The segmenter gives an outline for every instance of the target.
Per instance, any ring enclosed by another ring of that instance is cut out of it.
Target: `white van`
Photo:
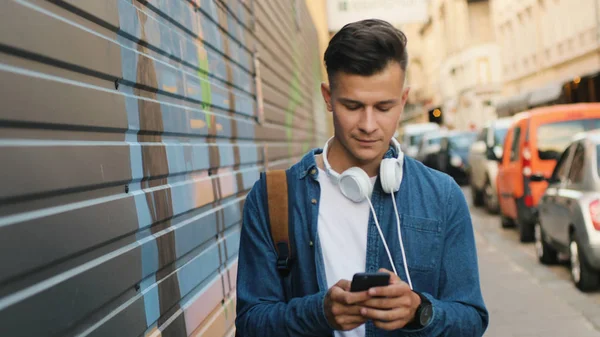
[[[419,123],[415,124],[408,124],[403,126],[402,140],[399,140],[401,144],[402,150],[406,155],[415,158],[417,155],[418,147],[422,138],[425,133],[432,131],[440,130],[440,125],[436,123]]]

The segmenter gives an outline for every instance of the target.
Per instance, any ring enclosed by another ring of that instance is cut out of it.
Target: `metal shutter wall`
[[[243,200],[262,170],[289,166],[309,149],[324,143],[326,117],[319,88],[321,72],[316,31],[303,1],[197,0],[9,0],[0,2],[0,100],[3,104],[0,116],[0,336],[234,336],[237,252]]]

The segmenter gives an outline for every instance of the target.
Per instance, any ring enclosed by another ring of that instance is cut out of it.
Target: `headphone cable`
[[[400,222],[399,215],[396,204],[394,194],[392,194],[394,193],[390,194],[393,202],[394,209],[397,221],[397,228],[398,236],[401,248],[402,255],[403,259],[405,272],[407,277],[408,283],[412,291],[413,289],[411,278],[408,269],[406,256],[402,238]]]

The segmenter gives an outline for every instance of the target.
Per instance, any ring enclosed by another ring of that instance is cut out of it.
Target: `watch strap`
[[[420,293],[416,291],[412,291],[415,293],[419,296],[421,300],[421,304],[418,307],[415,313],[413,320],[406,325],[405,328],[414,330],[419,329],[424,327],[425,326],[421,324],[421,317],[420,317],[423,310],[426,306],[431,306],[432,304],[427,297]]]

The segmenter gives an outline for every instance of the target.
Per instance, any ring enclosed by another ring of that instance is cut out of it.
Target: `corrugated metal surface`
[[[325,141],[325,114],[319,95],[320,69],[315,30],[303,1],[185,0],[53,0],[7,0],[0,2],[0,207],[0,336],[232,336],[234,329],[236,266],[241,214],[245,195],[264,168],[287,167],[309,149]]]

